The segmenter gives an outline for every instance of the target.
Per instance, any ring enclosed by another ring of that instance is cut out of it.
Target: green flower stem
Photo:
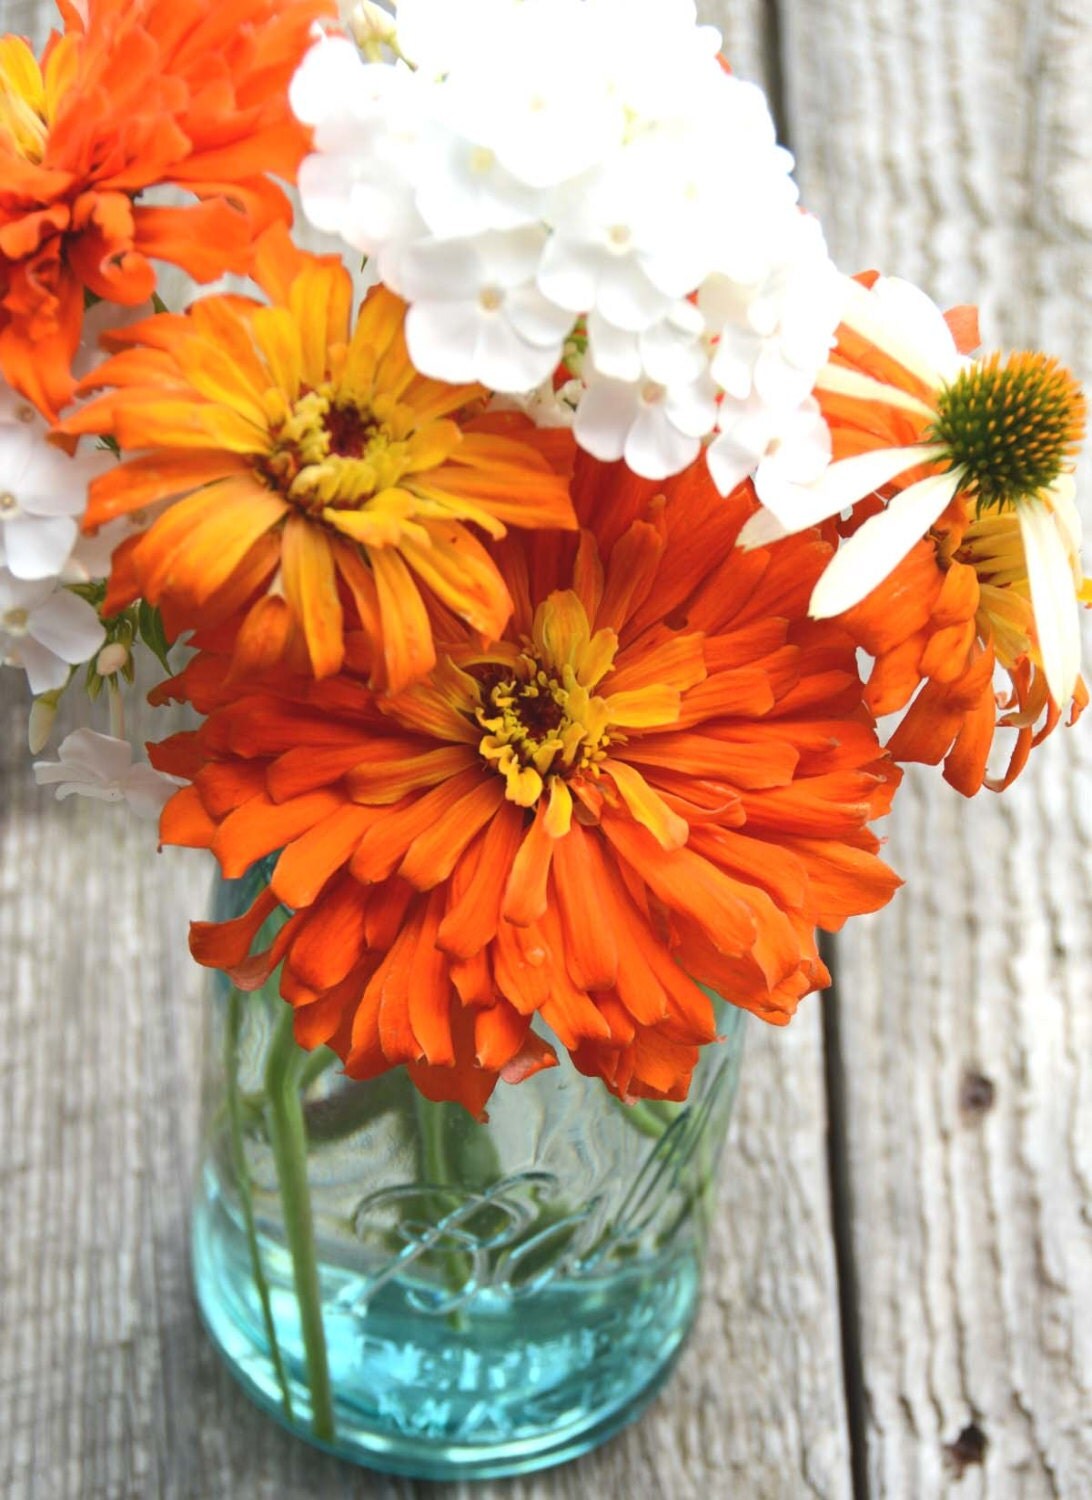
[[[269,1289],[262,1264],[256,1229],[250,1179],[245,1153],[242,1104],[239,1086],[239,1042],[244,1001],[239,991],[233,987],[229,995],[224,1045],[224,1063],[226,1079],[229,1137],[240,1207],[244,1223],[253,1279],[260,1303],[267,1341],[287,1420],[293,1421],[292,1403],[273,1321]]]
[[[413,1100],[417,1123],[418,1174],[421,1185],[442,1189],[451,1185],[454,1179],[448,1160],[445,1137],[445,1115],[443,1106],[429,1100],[414,1088]],[[464,1287],[472,1271],[472,1261],[464,1251],[439,1252],[446,1286],[455,1294]],[[465,1314],[460,1307],[448,1313],[448,1322],[456,1332],[465,1328]],[[444,1213],[452,1212],[457,1206],[458,1198],[445,1196],[440,1200],[445,1204]]]
[[[291,1256],[311,1395],[313,1436],[329,1444],[334,1439],[335,1428],[307,1170],[307,1139],[299,1090],[300,1051],[293,1036],[293,1011],[286,1005],[271,1043],[265,1074],[270,1139],[275,1161],[288,1246]]]
[[[298,1088],[299,1095],[304,1095],[314,1082],[339,1061],[336,1054],[323,1046],[306,1055],[305,1059],[300,1066]]]
[[[623,1118],[639,1133],[653,1140],[659,1140],[679,1113],[682,1106],[661,1101],[638,1100],[631,1104],[626,1103],[614,1095],[610,1095],[611,1100],[622,1114]]]

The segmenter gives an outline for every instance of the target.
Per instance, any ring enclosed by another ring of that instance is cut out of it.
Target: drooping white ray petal
[[[842,321],[900,363],[907,370],[932,389],[937,389],[958,372],[960,358],[939,309],[917,288],[896,278],[880,278],[872,291],[852,281],[843,309]]]
[[[737,539],[737,546],[746,551],[752,550],[781,540],[790,534],[770,511],[760,508],[743,526]]]
[[[925,478],[894,497],[884,511],[866,521],[839,549],[816,584],[808,607],[813,618],[827,618],[841,613],[858,603],[885,579],[946,508],[958,487],[958,475],[949,472]]]
[[[1079,608],[1073,585],[1073,571],[1063,537],[1048,504],[1038,498],[1020,502],[1018,512],[1038,641],[1048,688],[1056,703],[1064,709],[1071,699],[1079,672],[1081,650]]]
[[[775,475],[763,484],[758,496],[789,531],[799,530],[835,515],[891,481],[910,468],[941,456],[943,450],[934,445],[915,445],[907,447],[879,449],[840,460],[830,465],[815,483],[807,486],[796,485]]]
[[[934,410],[918,398],[891,385],[844,366],[828,364],[820,371],[816,381],[816,389],[849,396],[856,400],[886,404],[930,420],[936,416]]]

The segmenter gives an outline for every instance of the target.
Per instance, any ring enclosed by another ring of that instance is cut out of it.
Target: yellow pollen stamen
[[[0,515],[11,515],[16,513],[19,509],[18,501],[13,493],[6,491],[0,494]]]
[[[5,612],[0,618],[0,622],[6,630],[15,635],[21,635],[26,633],[29,622],[29,614],[27,610],[22,608],[14,608]]]
[[[337,398],[343,394],[330,382],[302,394],[289,409],[276,412],[276,402],[268,402],[272,435],[271,451],[256,465],[265,481],[313,518],[321,518],[326,511],[359,511],[367,509],[381,492],[394,490],[414,468],[414,412],[396,402],[376,400],[368,404],[353,404]],[[458,443],[458,431],[452,428],[451,449]]]
[[[590,634],[585,613],[564,614],[574,596],[552,596],[536,617],[533,639],[526,640],[514,664],[495,667],[481,682],[476,718],[484,733],[478,747],[483,759],[505,777],[507,797],[519,806],[532,808],[558,777],[565,780],[582,775],[597,777],[612,745],[624,742],[626,736],[610,726],[609,704],[591,690],[610,671],[618,641],[611,630]],[[575,624],[576,634],[565,632]]]

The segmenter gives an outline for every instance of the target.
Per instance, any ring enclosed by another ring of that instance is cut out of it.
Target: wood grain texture
[[[438,1487],[382,1479],[316,1454],[253,1409],[220,1366],[200,1327],[188,1280],[188,1204],[196,1158],[202,1047],[202,979],[185,950],[186,921],[204,908],[210,871],[196,854],[154,854],[149,829],[94,803],[58,803],[32,785],[25,744],[23,683],[14,672],[0,672],[0,1493],[8,1500],[337,1500],[366,1495],[388,1500],[445,1495],[500,1500],[700,1500],[730,1494],[769,1500],[846,1500],[850,1487],[827,1181],[819,1005],[811,1004],[788,1035],[752,1027],[700,1322],[674,1380],[640,1424],[588,1459],[550,1474],[508,1484]],[[724,0],[703,8],[723,25],[739,70],[758,77],[768,50],[761,4]],[[49,9],[23,0],[0,0],[0,29],[42,34]],[[148,715],[144,730],[158,738],[170,721]]]
[[[879,1497],[1088,1497],[1092,1485],[1092,753],[1087,725],[1044,746],[1023,780],[1000,800],[986,794],[968,805],[930,774],[911,777],[892,820],[889,856],[910,882],[886,913],[852,926],[838,943],[840,1009],[867,1418],[868,1490]],[[997,346],[1044,345],[1092,378],[1092,14],[1083,4],[985,0],[956,6],[917,0],[788,0],[782,7],[788,110],[804,195],[824,221],[834,254],[848,270],[873,265],[914,278],[943,303],[980,299],[986,341]],[[972,1422],[986,1438],[985,1463],[958,1474],[943,1450]],[[1087,472],[1083,489],[1085,524],[1092,516]]]

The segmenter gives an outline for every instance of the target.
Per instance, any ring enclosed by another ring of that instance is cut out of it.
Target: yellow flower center
[[[0,624],[10,633],[14,635],[23,635],[27,633],[29,622],[29,612],[23,608],[12,608],[0,616]]]
[[[610,728],[609,702],[592,691],[611,669],[618,641],[612,629],[590,633],[584,609],[569,591],[552,594],[537,610],[532,634],[514,661],[489,665],[479,675],[481,701],[475,716],[484,733],[478,747],[483,759],[505,777],[507,798],[522,807],[534,807],[551,778],[569,779],[583,772],[596,776],[612,742],[626,738]]]
[[[1081,389],[1067,370],[1045,354],[1025,352],[1003,356],[996,354],[971,364],[938,393],[937,416],[926,440],[943,445],[949,465],[962,474],[962,485],[977,502],[979,513],[990,508],[1009,509],[1049,487],[1071,466],[1084,432],[1085,402]]]
[[[412,537],[428,543],[414,519],[430,509],[413,491],[413,476],[445,463],[462,439],[455,422],[432,419],[419,426],[420,417],[412,407],[380,392],[366,404],[348,399],[343,386],[331,381],[303,393],[286,412],[271,417],[271,450],[256,464],[262,479],[312,519],[341,530],[368,546],[390,546]]]
[[[595,773],[610,744],[607,704],[577,681],[572,668],[566,665],[560,677],[543,668],[530,650],[520,655],[513,671],[483,685],[483,703],[477,711],[477,720],[485,732],[478,746],[482,757],[505,777],[507,798],[521,807],[531,807],[538,801],[549,776],[570,777],[581,771]]]

